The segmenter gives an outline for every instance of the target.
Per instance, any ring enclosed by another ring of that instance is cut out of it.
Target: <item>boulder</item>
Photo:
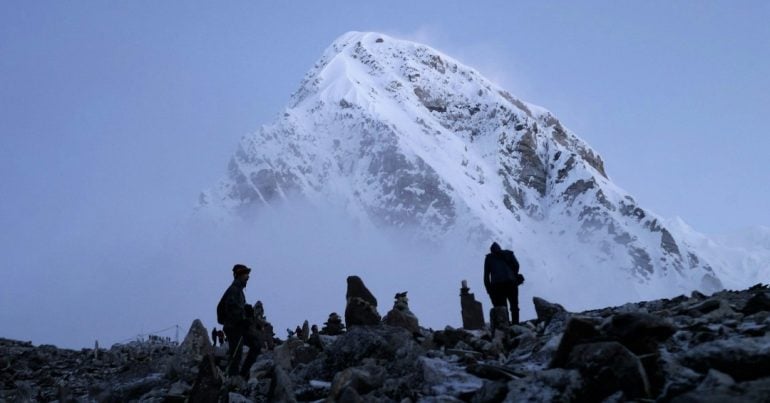
[[[223,381],[221,373],[215,363],[214,358],[211,354],[207,354],[201,362],[198,368],[198,376],[190,392],[189,401],[192,403],[203,403],[217,401],[219,400],[219,394]]]
[[[273,376],[268,393],[270,401],[278,402],[293,403],[297,402],[294,392],[292,382],[289,376],[279,364],[274,366]]]
[[[179,351],[184,357],[198,361],[205,355],[213,353],[213,348],[209,337],[209,333],[202,323],[200,319],[195,319],[192,323],[188,332],[183,341],[179,347]]]
[[[544,299],[537,297],[533,297],[533,302],[537,316],[538,321],[542,322],[547,324],[556,314],[561,313],[565,313],[567,312],[565,308],[559,304],[549,302]]]
[[[641,399],[650,397],[650,388],[646,373],[639,358],[624,346],[617,342],[612,341],[576,345],[571,352],[565,367],[579,370],[585,382],[585,388],[583,392],[583,398],[590,401],[599,401],[621,390],[626,399]]]
[[[403,328],[414,334],[420,331],[418,320],[414,314],[409,311],[403,311],[394,308],[386,314],[382,321],[385,324],[392,326]]]
[[[666,340],[676,332],[677,328],[669,321],[657,316],[645,313],[637,312],[614,314],[601,328],[609,337],[617,340],[636,354],[648,354],[656,352],[660,343]]]
[[[750,297],[740,312],[745,315],[749,315],[764,311],[770,311],[770,294],[763,292],[759,292]]]
[[[351,388],[359,395],[365,394],[382,386],[387,376],[385,368],[375,365],[366,365],[362,366],[348,368],[336,374],[333,380],[330,395],[336,399],[340,399],[346,388]]]
[[[567,364],[570,354],[575,346],[584,343],[596,341],[602,336],[591,320],[579,317],[572,317],[568,322],[555,353],[554,354],[549,366],[551,368],[563,367]]]
[[[704,374],[711,369],[715,369],[729,375],[738,381],[752,380],[770,376],[770,348],[767,347],[770,342],[770,338],[766,337],[761,338],[747,337],[734,337],[730,339],[717,340],[703,343],[687,350],[680,359],[682,364]]]
[[[509,312],[506,306],[500,306],[498,307],[492,307],[490,310],[490,325],[492,331],[508,329],[511,326]]]

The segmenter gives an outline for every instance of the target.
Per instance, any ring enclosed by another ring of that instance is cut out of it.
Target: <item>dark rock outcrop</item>
[[[347,290],[346,295],[347,303],[345,313],[345,322],[349,328],[355,326],[377,325],[380,321],[381,317],[377,310],[377,300],[366,287],[361,279],[357,276],[349,276],[347,279]]]

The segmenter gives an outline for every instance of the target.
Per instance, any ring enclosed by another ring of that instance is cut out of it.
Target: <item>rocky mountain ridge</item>
[[[212,346],[202,323],[195,321],[183,343],[179,347],[161,340],[113,346],[109,349],[73,351],[4,339],[0,340],[0,400],[21,402],[44,401],[138,401],[145,402],[192,401],[264,402],[269,401],[387,402],[485,402],[660,401],[664,402],[717,401],[761,402],[770,398],[770,289],[760,284],[742,291],[722,291],[709,296],[700,293],[578,313],[568,312],[559,305],[537,298],[533,300],[539,318],[516,325],[502,325],[491,331],[488,325],[479,330],[414,328],[417,322],[392,320],[374,324],[353,324],[369,320],[356,308],[346,309],[347,330],[338,327],[332,334],[294,334],[260,355],[247,380],[223,376],[224,348]],[[405,293],[401,293],[385,319],[409,310]],[[351,293],[352,298],[376,305],[376,298]]]

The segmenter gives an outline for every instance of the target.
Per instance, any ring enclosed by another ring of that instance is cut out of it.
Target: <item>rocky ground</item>
[[[248,380],[224,377],[225,349],[211,347],[207,330],[196,320],[181,346],[161,340],[116,345],[109,349],[72,351],[0,338],[0,401],[18,402],[33,401],[259,402],[325,401],[332,402],[568,402],[575,401],[770,402],[770,289],[759,284],[744,291],[723,291],[710,296],[697,294],[577,313],[566,312],[561,306],[535,298],[537,319],[490,332],[487,328],[476,330],[451,329],[435,330],[419,328],[416,318],[393,311],[409,313],[405,295],[381,321],[370,299],[348,294],[347,330],[335,335],[301,332],[260,354]]]

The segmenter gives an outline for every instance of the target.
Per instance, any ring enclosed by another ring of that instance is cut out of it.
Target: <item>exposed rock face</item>
[[[384,324],[354,327],[335,336],[316,334],[306,342],[296,338],[281,342],[276,349],[262,352],[247,379],[225,377],[221,371],[223,347],[201,356],[190,354],[192,342],[178,346],[158,340],[117,345],[96,355],[91,349],[75,351],[0,339],[0,401],[207,401],[262,402],[283,401],[378,402],[382,401],[471,402],[522,401],[549,402],[618,401],[641,400],[683,402],[766,401],[770,393],[770,311],[756,303],[768,290],[765,285],[742,291],[725,291],[709,296],[696,294],[577,313],[559,312],[551,317],[508,326],[493,333],[486,329],[470,331],[448,328],[437,331],[422,329],[417,333]],[[196,322],[185,340],[195,340],[208,333]]]

